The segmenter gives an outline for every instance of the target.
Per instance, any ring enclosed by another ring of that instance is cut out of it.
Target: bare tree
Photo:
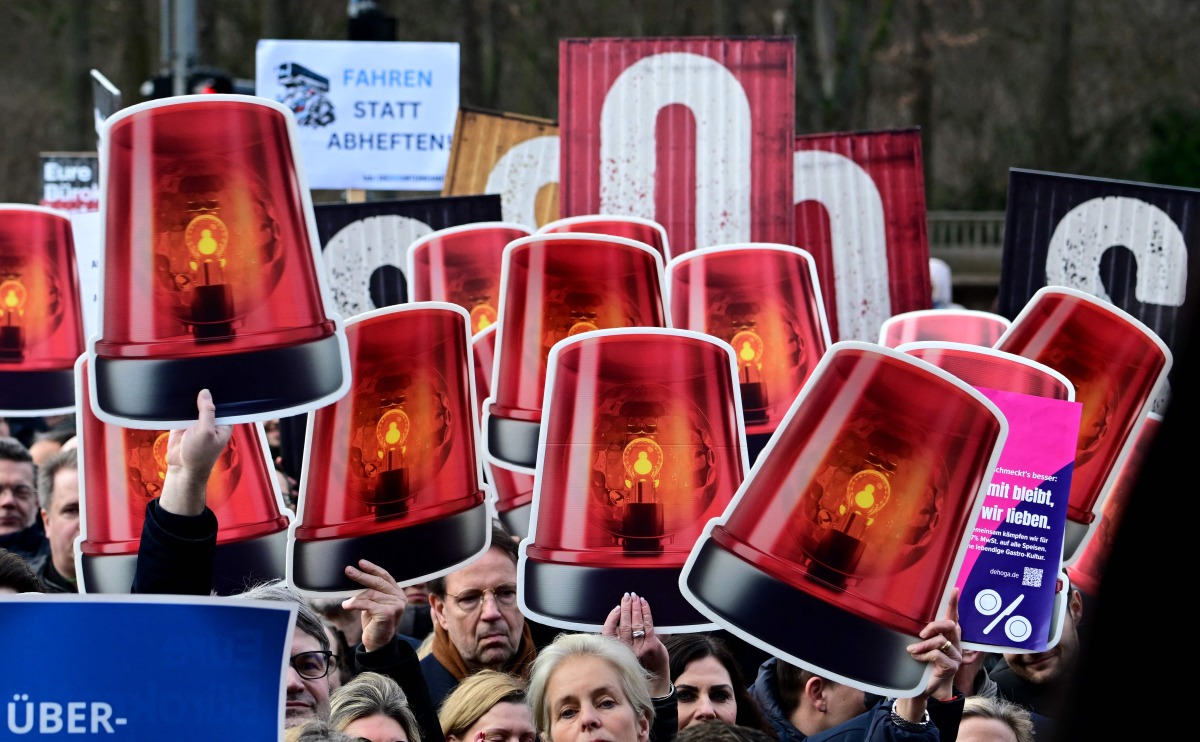
[[[1191,0],[1151,0],[1147,2],[1048,0],[853,0],[710,0],[701,4],[655,0],[454,0],[440,4],[379,0],[379,9],[397,19],[400,40],[458,42],[462,57],[461,100],[464,104],[557,119],[559,41],[564,38],[713,35],[793,35],[796,40],[797,130],[801,133],[921,126],[929,208],[1003,208],[1009,167],[1026,167],[1136,180],[1155,141],[1171,137],[1200,111],[1200,88],[1193,84],[1195,28],[1200,27],[1200,4]],[[5,74],[0,160],[6,174],[0,200],[34,203],[39,196],[38,152],[94,147],[86,71],[97,67],[122,90],[127,104],[140,102],[139,86],[161,68],[160,0],[42,0],[36,3],[11,3],[0,36],[0,68]],[[200,62],[248,79],[254,76],[256,43],[260,38],[346,39],[348,25],[346,0],[262,0],[205,0],[198,2]]]
[[[1058,171],[1069,168],[1073,160],[1073,146],[1071,112],[1072,74],[1072,28],[1073,0],[1050,0],[1047,4],[1045,28],[1048,32],[1045,42],[1045,76],[1043,81],[1039,131],[1036,154],[1043,168]]]
[[[914,123],[920,127],[924,170],[924,182],[931,185],[934,181],[932,167],[934,159],[934,76],[932,0],[913,0],[913,19],[911,36],[913,45],[911,69],[912,73],[913,102],[912,107]]]
[[[803,133],[852,130],[865,125],[868,99],[870,95],[873,59],[889,38],[894,11],[893,1],[837,3],[830,0],[794,0],[790,5],[791,25],[797,38],[796,84],[797,88],[797,128]]]

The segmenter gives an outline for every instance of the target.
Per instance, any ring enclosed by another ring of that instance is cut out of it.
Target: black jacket
[[[50,555],[50,546],[42,522],[39,515],[31,526],[20,531],[2,536],[0,536],[0,547],[19,556],[30,564],[34,559]]]
[[[78,588],[76,583],[62,575],[55,567],[50,552],[44,555],[36,557],[29,562],[31,568],[43,584],[47,593],[78,593]]]

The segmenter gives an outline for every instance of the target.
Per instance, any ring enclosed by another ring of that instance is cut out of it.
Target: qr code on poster
[[[1040,588],[1042,583],[1043,569],[1032,567],[1025,567],[1022,582],[1022,586]]]

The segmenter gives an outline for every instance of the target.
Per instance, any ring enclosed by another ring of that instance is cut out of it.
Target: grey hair
[[[965,700],[962,715],[963,720],[971,717],[997,720],[1005,724],[1014,732],[1017,742],[1034,742],[1034,725],[1030,711],[1024,707],[999,697],[970,696]]]
[[[650,675],[642,667],[632,649],[615,637],[583,633],[559,635],[549,646],[539,652],[531,668],[528,695],[530,704],[538,730],[547,740],[551,740],[550,723],[550,700],[547,696],[548,686],[552,675],[564,661],[574,657],[595,657],[605,660],[617,671],[623,691],[636,714],[645,717],[649,725],[653,725],[654,709],[650,689]]]
[[[326,651],[330,650],[329,638],[324,629],[320,617],[307,603],[303,598],[287,586],[283,579],[279,579],[259,584],[235,596],[241,598],[297,603],[297,613],[296,628],[313,637],[319,642],[322,650]]]
[[[321,720],[312,720],[297,728],[294,734],[289,733],[285,738],[293,742],[355,742],[355,738],[349,736],[343,732],[336,729],[329,723]]]
[[[334,691],[330,699],[331,712],[330,723],[339,730],[344,730],[351,722],[378,714],[392,718],[402,727],[409,742],[421,742],[418,724],[403,691],[396,681],[389,677],[378,673],[367,671],[361,673],[349,682]]]
[[[54,480],[59,470],[78,470],[78,451],[74,449],[69,449],[55,454],[37,469],[37,487],[40,505],[44,509],[49,511],[53,502],[54,490]]]

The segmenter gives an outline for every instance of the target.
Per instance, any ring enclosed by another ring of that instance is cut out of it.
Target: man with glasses
[[[529,628],[517,605],[517,545],[512,536],[498,521],[493,521],[490,547],[481,557],[462,569],[428,583],[429,600],[434,624],[434,636],[431,653],[420,662],[433,704],[438,707],[463,678],[481,669],[491,669],[523,677],[536,655],[536,648]]]
[[[441,739],[435,708],[424,689],[411,647],[396,637],[397,614],[386,607],[403,598],[403,592],[384,568],[360,559],[361,570],[353,568],[347,574],[369,589],[343,601],[345,608],[362,611],[363,637],[355,651],[354,664],[357,671],[374,670],[392,679],[404,690],[424,739]],[[330,678],[339,660],[324,629],[320,615],[281,580],[258,585],[234,597],[291,602],[298,604],[297,620],[291,643],[290,667],[286,680],[285,729],[315,719],[326,721],[330,719]],[[408,670],[406,658],[412,658],[412,670]]]
[[[285,727],[290,728],[314,719],[328,720],[330,712],[330,687],[328,679],[336,661],[319,616],[306,602],[298,600],[284,583],[272,582],[257,586],[237,596],[241,598],[294,602],[299,607],[291,644],[290,666],[287,672],[286,685]]]
[[[33,459],[23,444],[15,438],[0,438],[0,548],[4,548],[29,562],[49,556],[50,547],[43,525],[38,516],[39,512]]]

